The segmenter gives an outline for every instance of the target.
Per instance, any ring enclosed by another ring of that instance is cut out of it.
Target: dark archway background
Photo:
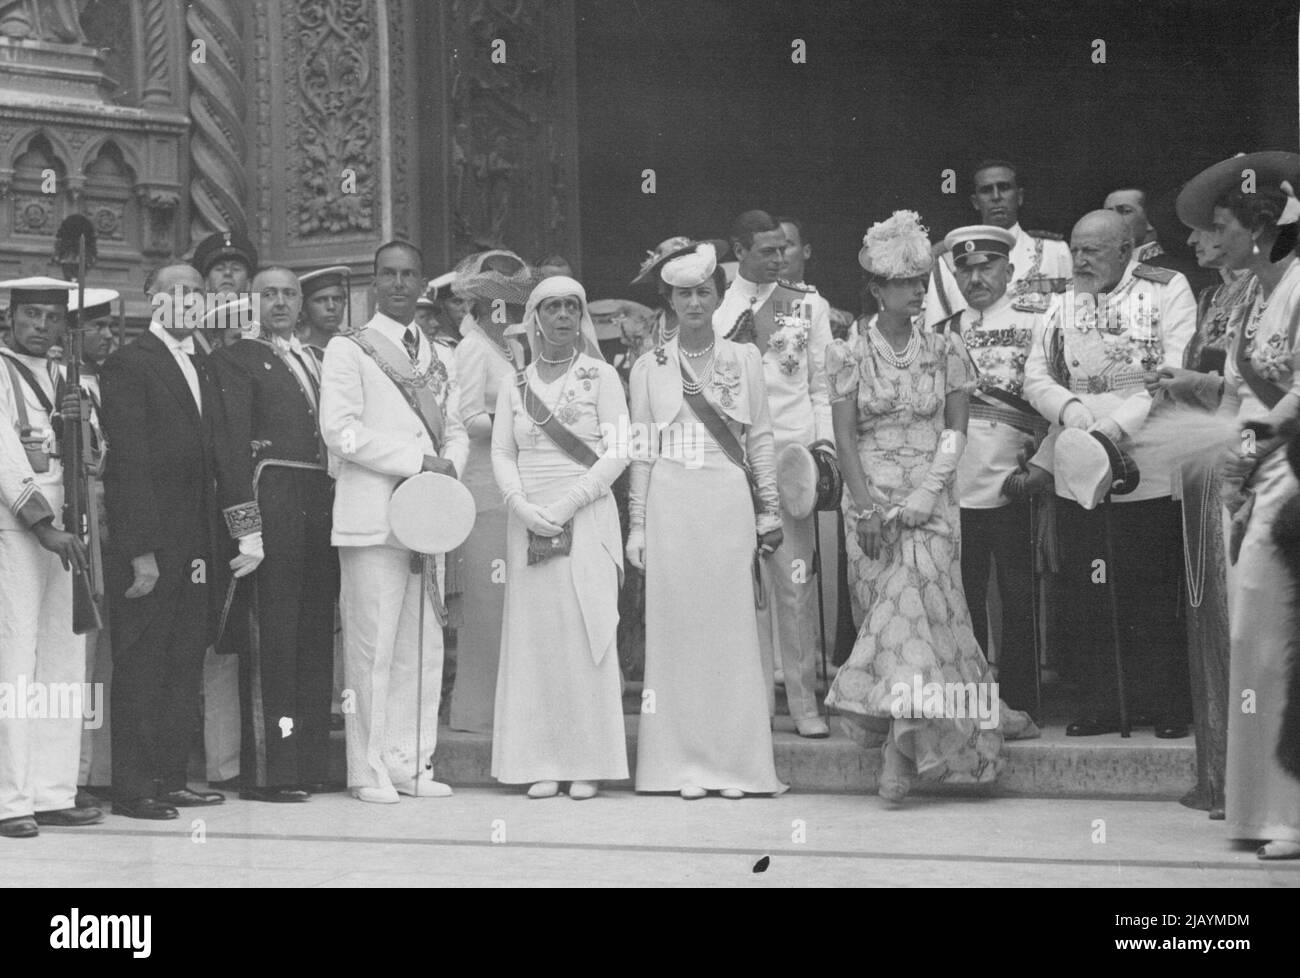
[[[1063,233],[1117,181],[1144,181],[1159,196],[1156,218],[1166,247],[1186,237],[1172,212],[1172,195],[1199,168],[1244,149],[1297,149],[1297,5],[1295,0],[1134,0],[1078,3],[968,0],[819,0],[797,3],[766,0],[576,0],[581,211],[581,275],[591,297],[651,298],[627,284],[648,248],[675,233],[722,236],[737,212],[756,206],[800,216],[816,251],[808,276],[836,304],[855,310],[859,273],[855,255],[867,226],[901,205],[916,208],[936,236],[971,220],[969,167],[983,157],[1004,156],[1019,163],[1027,195],[1021,224]],[[941,173],[949,167],[958,173],[958,194],[941,194]],[[642,170],[655,169],[657,193],[641,193]],[[792,64],[792,41],[806,41],[807,64]],[[1106,63],[1092,63],[1095,39],[1105,41]]]

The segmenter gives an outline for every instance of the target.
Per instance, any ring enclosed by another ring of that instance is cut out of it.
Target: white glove
[[[1097,421],[1088,429],[1090,432],[1095,431],[1104,435],[1113,443],[1117,444],[1123,438],[1124,433],[1121,427],[1111,418],[1104,418]]]
[[[635,529],[630,531],[625,550],[625,554],[629,563],[638,570],[645,571],[645,552],[646,544],[644,531]]]
[[[522,500],[514,506],[515,514],[528,530],[538,535],[546,537],[553,537],[558,535],[562,532],[563,526],[555,524],[547,517],[543,509],[536,505]]]
[[[1062,412],[1062,423],[1065,427],[1069,427],[1087,430],[1095,421],[1093,413],[1081,401],[1073,400],[1068,403]]]
[[[254,572],[264,559],[262,533],[258,531],[238,538],[239,554],[231,560],[230,565],[235,578],[240,578]]]

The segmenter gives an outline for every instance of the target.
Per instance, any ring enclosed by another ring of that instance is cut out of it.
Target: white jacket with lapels
[[[330,454],[330,470],[336,479],[331,542],[337,546],[397,545],[388,521],[388,500],[400,481],[421,471],[424,457],[436,453],[426,428],[396,385],[356,342],[344,335],[330,340],[323,360],[320,413],[322,435]],[[431,343],[416,329],[419,340],[418,368],[425,371],[436,355],[447,369],[447,381],[435,392],[444,418],[442,457],[452,462],[458,474],[463,473],[468,455],[468,439],[461,418],[453,352]],[[404,326],[378,313],[362,328],[362,336],[374,330],[401,348]]]

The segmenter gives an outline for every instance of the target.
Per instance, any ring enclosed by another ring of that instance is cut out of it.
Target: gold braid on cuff
[[[263,530],[259,504],[255,501],[250,501],[226,508],[223,512],[226,525],[233,539],[238,539]]]

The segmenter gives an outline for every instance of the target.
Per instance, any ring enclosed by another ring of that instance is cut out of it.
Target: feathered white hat
[[[894,212],[889,219],[873,224],[864,237],[863,244],[858,256],[859,263],[868,273],[887,279],[913,278],[928,274],[932,267],[933,261],[927,229],[922,225],[920,215],[912,210],[900,210]]]

